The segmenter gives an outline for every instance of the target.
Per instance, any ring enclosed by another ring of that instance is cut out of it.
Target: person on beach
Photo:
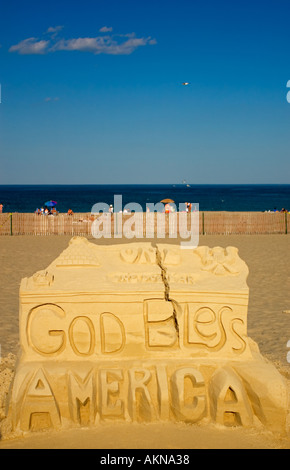
[[[0,204],[0,213],[4,212],[3,211],[3,204]]]
[[[67,215],[73,215],[73,211],[70,209],[69,208]]]
[[[188,202],[186,202],[186,211],[187,213],[192,211],[192,204]]]

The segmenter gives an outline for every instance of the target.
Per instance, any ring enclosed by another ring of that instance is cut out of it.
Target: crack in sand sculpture
[[[185,250],[165,244],[131,243],[127,245],[99,246],[79,237],[74,237],[65,251],[46,269],[22,280],[20,290],[20,333],[21,351],[9,399],[9,414],[15,430],[22,431],[92,425],[109,420],[141,421],[176,420],[192,423],[196,422],[251,426],[259,421],[272,430],[284,431],[287,408],[287,393],[283,379],[275,368],[261,356],[256,345],[247,336],[247,314],[249,290],[246,281],[248,274],[247,265],[239,258],[237,249],[232,247],[226,249],[202,247],[192,250]]]

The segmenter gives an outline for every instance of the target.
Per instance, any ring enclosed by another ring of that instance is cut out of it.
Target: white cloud
[[[50,27],[47,29],[47,33],[56,33],[63,29],[63,26],[62,26],[58,25],[60,26]]]
[[[120,54],[130,54],[139,47],[141,46],[145,46],[148,44],[152,44],[152,42],[151,37],[145,38],[141,38],[133,37],[122,43],[118,44],[117,43],[113,44],[112,44],[111,48],[110,53],[115,55]]]
[[[9,51],[12,52],[18,52],[18,53],[23,55],[30,54],[42,54],[46,53],[49,45],[49,41],[43,40],[39,40],[36,38],[32,37],[24,40],[17,44],[10,47]]]
[[[103,49],[108,46],[106,46],[106,38],[86,38],[77,38],[66,40],[62,39],[55,43],[51,50],[54,51],[58,50],[75,51],[95,52]]]
[[[122,55],[130,54],[140,46],[144,46],[148,44],[152,44],[152,40],[150,37],[146,38],[142,38],[132,37],[124,41],[117,40],[120,38],[108,36],[101,36],[97,37],[77,38],[66,40],[61,40],[56,42],[52,49],[54,51],[58,50],[75,51],[80,51],[91,52],[95,54],[99,54]]]
[[[143,46],[156,44],[156,40],[150,37],[136,37],[135,33],[112,35],[108,34],[94,37],[83,37],[68,39],[55,39],[56,34],[63,26],[49,27],[47,32],[52,33],[50,40],[39,40],[35,38],[28,38],[15,45],[11,46],[9,50],[11,52],[16,52],[20,54],[44,54],[49,52],[62,51],[73,51],[90,52],[96,54],[125,55],[130,54],[140,47]],[[102,32],[109,32],[112,28],[105,27],[101,28]]]
[[[100,27],[99,32],[107,33],[105,32],[112,32],[113,29],[114,28],[105,26],[101,28]]]

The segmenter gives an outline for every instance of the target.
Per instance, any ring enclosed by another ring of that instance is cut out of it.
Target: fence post
[[[10,235],[12,236],[13,235],[12,220],[12,213],[10,213]]]
[[[204,212],[202,212],[202,233],[204,236]]]
[[[287,222],[287,212],[285,212],[285,233],[286,235],[288,231]]]

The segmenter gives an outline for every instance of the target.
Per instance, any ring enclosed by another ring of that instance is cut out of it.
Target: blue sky
[[[290,0],[217,1],[211,0],[90,0],[74,1],[4,0],[0,7],[0,73],[1,93],[0,116],[0,184],[23,184],[180,183],[184,178],[190,183],[290,183],[290,105],[286,98],[290,76]]]

